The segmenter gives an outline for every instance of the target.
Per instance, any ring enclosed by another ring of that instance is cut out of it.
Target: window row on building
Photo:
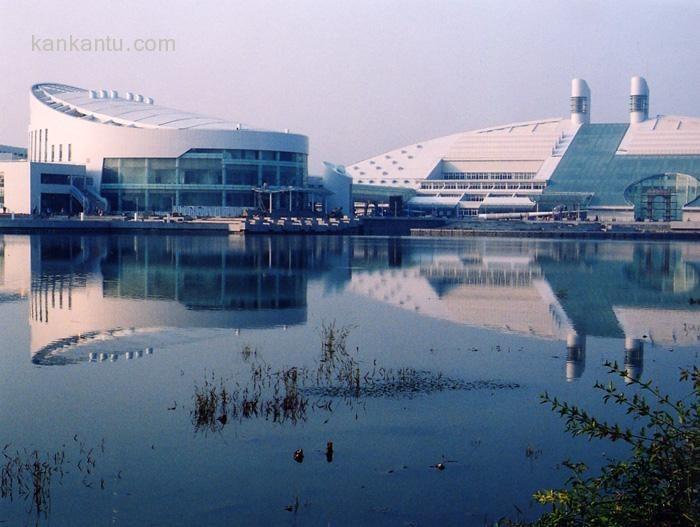
[[[235,149],[209,149],[200,148],[196,149],[192,149],[187,152],[186,156],[191,158],[198,157],[210,157],[234,160],[250,160],[273,161],[300,163],[305,163],[308,155],[300,153],[283,151],[265,150]]]
[[[423,190],[444,190],[455,189],[472,190],[476,189],[491,190],[540,190],[545,188],[545,183],[480,183],[460,183],[441,181],[422,181],[420,188]]]
[[[100,193],[109,202],[110,210],[123,212],[140,211],[169,212],[176,206],[201,206],[224,207],[255,207],[256,194],[250,191],[220,191],[186,190],[182,189],[174,190],[134,189],[105,189]]]
[[[198,150],[189,152],[178,158],[106,158],[103,165],[102,180],[102,188],[106,190],[115,186],[186,185],[212,186],[285,187],[301,187],[305,185],[307,171],[305,155],[285,152],[277,152],[238,150],[203,151]]]
[[[442,180],[515,180],[524,181],[533,179],[537,173],[531,172],[442,172]]]

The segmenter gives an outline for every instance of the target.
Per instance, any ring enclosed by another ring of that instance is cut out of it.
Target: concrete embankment
[[[237,224],[206,222],[185,222],[177,223],[173,222],[169,223],[161,220],[144,220],[104,219],[86,219],[82,221],[75,219],[18,217],[14,218],[2,217],[0,221],[0,232],[6,233],[59,232],[82,232],[111,233],[135,231],[161,232],[172,233],[216,233],[227,234],[231,232],[239,232]]]
[[[298,233],[321,234],[341,234],[358,232],[359,222],[353,219],[289,218],[272,218],[256,219],[234,218],[181,220],[147,219],[127,220],[119,217],[101,218],[86,218],[82,220],[75,218],[40,218],[28,216],[16,216],[6,215],[0,217],[0,233],[65,232],[119,233],[124,232],[140,232],[178,234],[197,234],[272,233],[289,234]]]
[[[597,239],[666,240],[673,239],[700,241],[700,222],[686,222],[607,224],[587,222],[518,222],[505,221],[501,222],[465,222],[447,225],[442,228],[411,228],[411,236],[444,237],[503,237]]]
[[[439,218],[419,218],[397,217],[375,217],[367,216],[360,218],[360,233],[364,235],[395,236],[407,236],[411,234],[412,230],[433,229],[439,228],[445,226],[447,220]]]
[[[687,222],[611,224],[587,222],[528,222],[506,221],[482,222],[450,222],[436,218],[413,218],[365,217],[358,219],[286,218],[236,218],[175,220],[151,219],[126,220],[120,217],[102,218],[86,218],[82,221],[76,218],[40,218],[25,216],[0,215],[0,233],[65,232],[112,233],[137,232],[177,234],[303,234],[355,234],[384,236],[483,237],[571,238],[586,239],[637,239],[658,240],[669,239],[700,240],[700,222]]]

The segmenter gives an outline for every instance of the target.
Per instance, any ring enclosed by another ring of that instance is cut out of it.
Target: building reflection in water
[[[28,237],[17,235],[0,235],[0,304],[19,301],[27,297],[29,293],[29,286],[31,278],[31,268],[30,264],[31,256]]]
[[[567,356],[566,363],[566,377],[567,381],[571,381],[580,378],[585,370],[586,350],[586,336],[571,332],[566,339]]]
[[[366,241],[354,247],[353,266],[366,265],[365,273],[353,273],[348,289],[388,303],[429,316],[480,327],[562,341],[566,343],[565,377],[570,381],[580,378],[585,369],[587,336],[621,339],[625,344],[620,346],[629,379],[639,379],[643,371],[644,344],[689,345],[700,341],[700,304],[688,300],[700,298],[700,248],[692,244],[659,243],[557,242],[518,240],[462,240],[458,243],[441,240],[413,240],[400,245],[402,252],[397,256],[397,246],[388,243],[383,253],[381,242]],[[389,262],[398,259],[404,263],[400,269],[394,269]]]
[[[34,362],[56,364],[81,360],[105,361],[145,357],[155,335],[161,344],[195,337],[197,328],[229,330],[235,334],[242,328],[287,327],[307,322],[307,291],[310,281],[318,281],[328,290],[347,291],[423,315],[472,326],[560,341],[566,346],[565,379],[579,379],[585,370],[587,337],[619,338],[629,379],[637,379],[643,372],[644,343],[682,345],[700,341],[700,304],[688,299],[700,299],[700,248],[692,244],[665,244],[507,240],[447,240],[270,236],[228,237],[126,236],[7,236],[1,237],[0,302],[29,297],[30,351]],[[111,341],[109,354],[85,343]],[[126,342],[121,348],[113,342]]]
[[[343,239],[336,237],[180,237],[132,236],[92,237],[27,237],[31,253],[30,344],[33,361],[44,363],[60,363],[86,359],[85,353],[74,358],[78,348],[89,350],[88,342],[105,341],[130,342],[123,354],[138,352],[134,348],[158,334],[161,343],[193,338],[193,332],[163,331],[169,328],[209,328],[228,329],[236,333],[242,328],[260,328],[304,324],[307,319],[307,289],[309,280],[331,280],[330,288],[349,278],[348,264],[343,265]],[[94,360],[105,360],[100,353],[90,356]],[[108,358],[115,361],[117,354],[111,353]]]
[[[628,383],[640,379],[643,371],[643,365],[644,343],[641,339],[630,337],[625,337],[625,353],[624,366],[626,373],[625,381]]]

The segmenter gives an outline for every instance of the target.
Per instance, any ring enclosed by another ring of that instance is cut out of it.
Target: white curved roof
[[[700,155],[700,118],[694,117],[660,115],[631,125],[620,144],[617,151],[617,155]]]
[[[195,130],[259,130],[248,126],[218,118],[209,117],[154,104],[153,99],[129,93],[120,93],[109,90],[90,90],[61,84],[43,83],[32,86],[32,92],[35,97],[46,105],[57,111],[76,118],[110,125],[154,129]]]
[[[436,169],[445,153],[461,134],[454,134],[392,150],[346,167],[347,174],[352,177],[355,183],[366,184],[378,184],[390,186],[409,187],[419,185],[420,181]]]
[[[393,150],[348,166],[346,170],[356,183],[403,187],[408,186],[418,186],[422,180],[440,172],[493,172],[508,171],[537,173],[536,180],[546,180],[550,176],[579,127],[571,123],[570,119],[551,118],[542,120],[516,123],[459,133],[430,140]]]

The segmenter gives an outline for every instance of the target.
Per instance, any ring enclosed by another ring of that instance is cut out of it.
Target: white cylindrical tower
[[[646,81],[643,77],[637,76],[631,77],[630,90],[630,123],[639,123],[648,119],[649,105],[649,89]]]
[[[570,100],[571,104],[571,119],[572,123],[577,125],[590,123],[590,103],[591,96],[589,87],[585,80],[578,78],[572,79],[571,90],[571,96]]]

